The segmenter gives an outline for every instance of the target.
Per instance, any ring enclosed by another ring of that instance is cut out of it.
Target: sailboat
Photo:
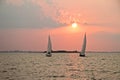
[[[51,53],[52,49],[52,46],[50,36],[49,34],[48,39],[48,44],[46,56],[49,57],[53,56],[52,55]]]
[[[82,50],[81,49],[80,55],[81,57],[85,57],[86,44],[87,40],[86,42],[86,33],[85,33],[83,41]]]

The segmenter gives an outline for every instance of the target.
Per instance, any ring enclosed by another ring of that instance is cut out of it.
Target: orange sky
[[[116,0],[74,0],[26,0],[1,0],[0,7],[0,50],[38,50],[36,51],[42,50],[46,50],[47,46],[47,40],[49,33],[51,36],[53,46],[53,50],[59,50],[63,49],[70,50],[81,50],[82,42],[85,31],[87,34],[87,50],[92,51],[90,50],[107,51],[120,51],[120,42],[119,44],[120,38],[120,11],[118,3],[118,1]],[[72,28],[71,26],[75,21],[78,25],[79,26],[76,28]]]
[[[113,31],[109,29],[109,32],[104,32],[107,31],[103,28],[98,28],[100,29],[94,28],[90,29],[85,27],[80,26],[80,25],[76,28],[75,29],[71,27],[71,25],[70,25],[68,26],[66,26],[57,28],[35,29],[11,29],[5,30],[7,29],[0,31],[1,42],[0,40],[1,47],[0,45],[0,50],[35,50],[37,51],[42,50],[46,50],[47,46],[48,35],[49,35],[50,33],[52,42],[53,50],[64,50],[62,49],[69,50],[78,50],[80,51],[81,49],[83,37],[85,32],[87,33],[87,50],[92,51],[90,50],[105,51],[115,51],[120,49],[120,44],[118,42],[120,39],[120,38],[116,39],[117,37],[118,36],[110,37],[113,35],[109,36],[109,33],[119,34],[113,30]],[[1,34],[4,33],[6,34]]]

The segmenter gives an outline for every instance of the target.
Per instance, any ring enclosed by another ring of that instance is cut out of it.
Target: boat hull
[[[85,55],[80,55],[81,57],[85,57]]]
[[[46,55],[47,57],[51,57],[52,55],[49,51]]]

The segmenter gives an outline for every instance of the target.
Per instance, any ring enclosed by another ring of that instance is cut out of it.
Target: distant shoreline
[[[22,51],[17,50],[13,51],[0,51],[0,53],[46,53],[48,51]],[[74,51],[61,50],[55,50],[57,51],[52,51],[52,53],[80,53],[80,51],[72,50]],[[120,51],[86,51],[86,53],[120,53]]]

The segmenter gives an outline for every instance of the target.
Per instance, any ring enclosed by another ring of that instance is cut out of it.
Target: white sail
[[[83,43],[81,51],[80,56],[85,56],[86,44],[87,40],[86,42],[86,33],[85,33],[83,41]]]
[[[48,43],[47,52],[46,56],[51,56],[52,46],[50,36],[50,34],[48,38]]]

